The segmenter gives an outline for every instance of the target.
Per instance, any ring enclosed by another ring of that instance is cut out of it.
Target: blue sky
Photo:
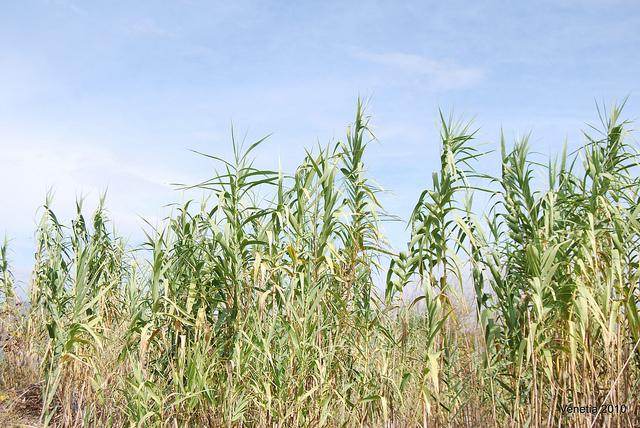
[[[481,128],[477,142],[496,149],[501,126],[510,140],[532,130],[532,148],[544,155],[556,153],[566,138],[570,146],[579,145],[584,124],[597,122],[594,100],[610,103],[630,95],[625,116],[635,119],[640,111],[640,3],[634,1],[464,2],[279,2],[121,1],[25,0],[0,3],[0,233],[12,239],[10,252],[19,278],[25,280],[31,262],[38,207],[50,186],[56,190],[54,209],[66,220],[73,214],[75,196],[85,195],[90,209],[101,191],[108,189],[108,208],[120,231],[134,242],[140,239],[141,216],[154,221],[168,212],[162,205],[187,198],[168,185],[172,182],[195,182],[208,177],[213,165],[188,151],[194,149],[222,155],[230,154],[230,123],[250,141],[274,133],[257,153],[258,165],[292,170],[308,146],[341,138],[353,116],[357,95],[371,97],[369,111],[379,141],[368,154],[369,171],[389,193],[382,198],[388,210],[405,218],[421,189],[428,185],[438,160],[437,108],[471,119]],[[387,226],[392,243],[398,247],[404,240],[401,225]],[[495,158],[487,157],[480,168],[495,172]]]

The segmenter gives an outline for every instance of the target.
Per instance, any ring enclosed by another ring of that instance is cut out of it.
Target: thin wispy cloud
[[[148,17],[132,20],[126,24],[126,31],[131,34],[136,35],[152,37],[171,37],[175,36],[174,32],[162,26],[155,20]]]
[[[162,205],[175,196],[175,187],[169,184],[174,181],[195,182],[198,177],[191,172],[169,163],[159,166],[148,163],[140,163],[116,153],[110,148],[95,144],[81,144],[56,141],[29,141],[18,137],[13,140],[20,143],[4,154],[4,166],[0,170],[0,182],[19,182],[20,186],[7,186],[2,193],[4,198],[12,201],[14,209],[0,211],[0,224],[12,224],[12,236],[29,234],[35,226],[35,212],[42,203],[48,190],[55,190],[56,202],[64,213],[73,207],[73,201],[80,196],[91,196],[92,202],[102,193],[108,190],[110,207],[119,213],[118,220],[123,216],[149,215],[158,212]],[[126,225],[121,230],[127,234],[135,234],[138,230],[139,220]],[[126,189],[136,189],[132,194]]]
[[[430,79],[433,88],[442,90],[457,89],[473,86],[479,84],[484,78],[487,72],[483,68],[459,65],[449,61],[436,60],[421,55],[398,52],[387,52],[379,53],[359,50],[354,52],[353,56],[358,59],[388,67],[398,72],[425,76]]]
[[[51,5],[54,7],[65,10],[70,11],[76,14],[81,14],[85,11],[78,5],[76,1],[72,0],[45,0],[45,4]]]

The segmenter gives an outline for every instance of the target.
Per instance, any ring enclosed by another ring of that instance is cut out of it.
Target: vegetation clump
[[[637,148],[629,142],[629,123],[620,119],[621,106],[602,113],[602,130],[593,129],[582,148],[543,164],[533,160],[526,137],[509,148],[501,140],[501,169],[493,174],[477,171],[478,152],[471,127],[441,115],[441,169],[433,174],[432,185],[420,194],[408,223],[408,241],[405,250],[395,254],[382,237],[380,222],[388,217],[377,198],[378,190],[365,172],[365,152],[373,137],[360,101],[345,141],[311,150],[292,174],[256,168],[250,155],[260,141],[246,148],[234,141],[231,161],[205,154],[219,166],[215,177],[186,188],[204,189],[210,198],[177,206],[161,227],[148,229],[146,244],[130,249],[111,227],[103,203],[87,218],[80,202],[71,225],[60,224],[47,198],[36,236],[37,247],[27,303],[18,301],[4,243],[0,256],[0,346],[0,406],[7,424],[17,420],[54,426],[282,426],[639,426],[640,340],[640,186]],[[476,193],[489,194],[489,209],[479,214],[472,197]],[[594,412],[567,414],[569,407],[610,405]],[[535,181],[542,171],[546,184]]]

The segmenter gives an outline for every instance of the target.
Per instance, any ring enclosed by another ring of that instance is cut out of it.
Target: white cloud
[[[78,6],[77,2],[70,0],[47,0],[46,3],[60,9],[70,11],[76,14],[80,14],[84,12],[82,8]]]
[[[430,86],[434,89],[446,90],[455,89],[472,86],[481,82],[485,74],[485,70],[479,67],[473,67],[461,66],[448,61],[442,61],[436,60],[420,55],[395,52],[377,53],[359,50],[352,52],[355,58],[393,68],[405,73],[425,76],[430,79]]]
[[[150,37],[176,37],[175,33],[164,27],[154,19],[149,17],[138,18],[140,19],[128,20],[125,24],[125,31],[132,35],[136,35]]]
[[[154,222],[168,211],[163,207],[167,202],[180,201],[180,196],[169,183],[177,181],[196,182],[196,177],[173,162],[152,163],[146,162],[133,152],[117,151],[97,143],[87,144],[71,143],[53,138],[19,135],[4,131],[0,133],[0,150],[2,154],[2,162],[0,166],[0,182],[5,183],[0,189],[0,200],[4,201],[0,214],[0,236],[6,234],[15,241],[15,247],[25,248],[29,246],[37,223],[38,211],[50,189],[54,191],[54,210],[64,223],[74,215],[76,198],[85,198],[85,214],[93,210],[100,195],[107,190],[107,209],[118,231],[134,240],[141,238],[142,216]]]

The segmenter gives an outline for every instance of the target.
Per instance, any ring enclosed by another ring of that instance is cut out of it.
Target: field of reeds
[[[381,234],[381,222],[394,218],[379,203],[379,190],[366,170],[367,147],[374,138],[361,103],[343,141],[311,149],[293,172],[258,169],[252,159],[253,146],[234,142],[232,160],[206,154],[216,165],[216,176],[179,187],[206,190],[207,199],[178,206],[160,227],[145,226],[147,241],[132,249],[119,237],[102,202],[88,214],[78,202],[76,218],[69,224],[59,222],[47,198],[36,234],[35,260],[26,300],[16,295],[6,243],[0,254],[1,317],[0,424],[45,426],[286,427],[440,427],[543,426],[640,427],[640,268],[640,200],[639,153],[620,106],[598,110],[601,125],[585,130],[583,147],[571,153],[565,149],[545,163],[530,155],[528,140],[500,141],[501,163],[492,170],[479,170],[481,152],[472,126],[441,115],[441,168],[432,174],[432,184],[420,194],[407,224],[405,249],[396,253]],[[479,210],[473,195],[488,201],[488,209]]]

